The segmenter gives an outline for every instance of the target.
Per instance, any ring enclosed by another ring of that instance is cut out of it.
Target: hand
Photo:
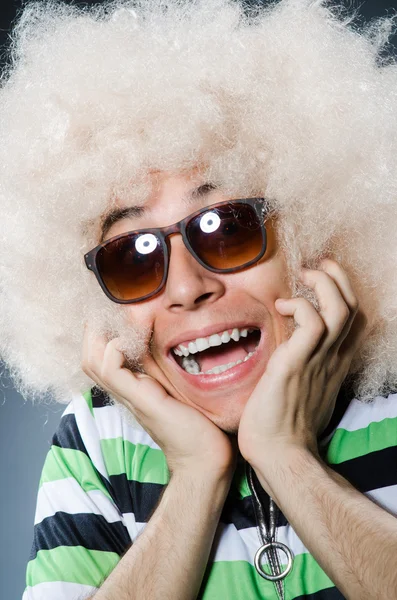
[[[223,477],[233,474],[237,454],[237,442],[232,440],[205,416],[194,408],[171,397],[156,380],[148,375],[134,373],[124,366],[125,358],[117,346],[119,338],[115,338],[107,343],[103,337],[91,335],[88,325],[85,326],[82,361],[82,369],[96,384],[129,409],[137,420],[164,452],[171,473],[185,471],[191,475],[200,471],[207,476]],[[146,372],[153,366],[153,359],[147,355],[143,365]]]
[[[341,386],[348,373],[352,359],[363,336],[367,320],[359,310],[358,302],[345,271],[334,261],[328,259],[321,262],[321,270],[303,269],[301,278],[304,283],[315,291],[320,305],[319,313],[305,298],[298,298],[276,301],[276,308],[281,315],[293,317],[297,326],[290,338],[278,346],[272,355],[262,376],[246,405],[240,421],[238,436],[238,445],[243,456],[253,467],[263,471],[264,464],[271,461],[285,449],[302,448],[317,454],[317,437],[329,422]]]

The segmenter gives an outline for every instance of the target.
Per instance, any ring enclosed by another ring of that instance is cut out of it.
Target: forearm
[[[158,600],[195,600],[198,594],[207,563],[215,532],[230,484],[230,476],[218,482],[193,473],[186,476],[174,474],[164,493],[160,503],[146,527],[95,595],[95,600]]]
[[[290,450],[279,458],[262,466],[255,467],[259,480],[281,509],[302,541],[331,579],[348,600],[379,600],[397,597],[397,519],[379,507],[354,488],[345,480],[312,454],[303,450]]]

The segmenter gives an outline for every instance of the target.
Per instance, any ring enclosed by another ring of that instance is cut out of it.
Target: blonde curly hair
[[[126,326],[125,306],[114,304],[106,297],[84,263],[83,255],[99,242],[99,223],[117,197],[135,204],[144,203],[150,191],[150,170],[183,172],[203,164],[203,176],[235,194],[267,196],[278,213],[278,237],[287,257],[293,294],[305,294],[296,283],[301,264],[314,267],[324,255],[336,259],[347,270],[370,324],[369,333],[352,364],[356,396],[364,401],[397,385],[397,65],[387,54],[387,43],[395,27],[395,18],[382,19],[360,29],[340,6],[331,6],[320,0],[286,0],[253,9],[236,0],[119,0],[86,10],[54,1],[28,3],[14,28],[9,65],[4,69],[0,94],[0,190],[2,255],[0,263],[0,356],[19,393],[34,400],[68,402],[73,393],[89,388],[93,383],[80,367],[84,321],[111,338],[119,334],[128,357],[139,367],[139,358],[145,350],[144,333],[139,327]]]

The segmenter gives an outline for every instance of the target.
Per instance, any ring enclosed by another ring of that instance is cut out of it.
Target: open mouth
[[[209,375],[222,373],[240,364],[249,360],[255,352],[259,344],[261,336],[260,328],[247,328],[239,329],[235,328],[218,333],[205,338],[199,338],[186,344],[180,344],[172,349],[171,354],[181,368],[191,375]]]

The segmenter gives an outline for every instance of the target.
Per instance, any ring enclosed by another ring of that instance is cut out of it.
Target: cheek
[[[291,297],[292,293],[288,280],[287,271],[284,260],[282,256],[275,256],[273,260],[257,265],[257,271],[248,283],[250,294],[265,307],[270,316],[272,322],[275,345],[277,346],[289,338],[293,330],[293,319],[280,314],[275,307],[275,303],[278,298],[282,298],[286,299]]]
[[[126,318],[129,324],[139,324],[139,326],[153,330],[154,323],[155,319],[156,310],[154,306],[155,300],[153,299],[147,302],[139,303],[127,306],[126,313]]]
[[[246,279],[245,284],[255,298],[263,303],[273,313],[279,314],[276,310],[274,304],[278,298],[291,298],[291,289],[288,281],[288,277],[286,267],[282,257],[276,256],[272,260],[259,263],[256,267],[246,274]]]

